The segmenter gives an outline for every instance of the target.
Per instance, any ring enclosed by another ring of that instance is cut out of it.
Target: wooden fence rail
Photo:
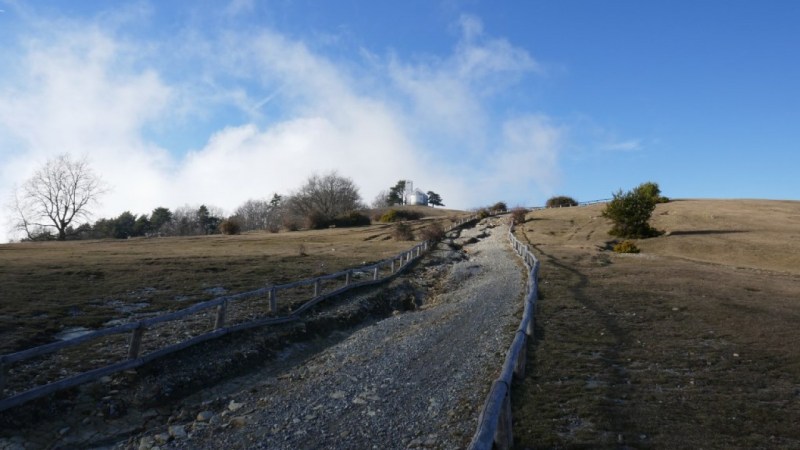
[[[513,445],[513,437],[511,407],[511,391],[512,381],[522,379],[525,373],[527,340],[533,336],[535,320],[535,308],[538,297],[538,276],[540,263],[527,246],[518,240],[513,234],[514,228],[513,223],[509,229],[508,235],[512,247],[523,260],[529,272],[524,303],[523,316],[506,356],[500,376],[493,383],[479,418],[478,426],[468,449],[475,450],[486,450],[494,448],[507,449]]]
[[[323,301],[352,289],[386,282],[404,271],[410,263],[424,254],[431,246],[431,242],[425,241],[397,255],[370,265],[281,285],[268,286],[257,290],[225,296],[196,304],[184,309],[135,322],[95,331],[72,339],[48,344],[17,352],[0,356],[0,412],[32,400],[122,371],[132,369],[179,350],[235,332],[253,328],[296,321],[308,310]],[[130,333],[129,343],[125,360],[75,375],[5,397],[4,390],[8,382],[10,368],[13,364],[73,347],[108,336]],[[180,320],[195,314],[216,307],[211,331],[142,355],[140,353],[142,340],[148,329],[158,324]],[[234,325],[226,326],[226,319],[233,303],[252,298],[268,296],[269,300],[269,312],[278,315],[279,291],[305,286],[313,286],[313,297],[285,316],[265,317]],[[476,220],[477,216],[473,215],[457,221],[444,231],[450,232]],[[336,280],[344,278],[342,285],[324,293],[322,281]],[[367,274],[369,279],[354,282],[355,273]],[[390,268],[387,275],[379,277],[380,268]]]

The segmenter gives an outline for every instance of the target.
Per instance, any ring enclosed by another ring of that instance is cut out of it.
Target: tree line
[[[29,179],[21,187],[15,188],[12,202],[7,206],[14,218],[14,227],[25,241],[115,238],[119,239],[146,236],[177,236],[219,234],[237,234],[242,231],[261,230],[277,232],[282,229],[292,231],[303,228],[322,228],[332,226],[355,226],[369,224],[371,219],[363,212],[367,207],[362,201],[358,188],[352,180],[333,171],[323,175],[311,175],[300,188],[288,195],[274,193],[270,199],[251,199],[244,202],[229,217],[219,208],[204,204],[197,207],[185,206],[172,210],[161,205],[148,214],[136,215],[127,210],[116,217],[99,219],[92,223],[88,220],[99,199],[108,189],[102,179],[93,171],[85,158],[76,160],[64,154],[49,160]],[[404,203],[405,181],[400,180],[396,185],[380,193],[371,206],[376,208]],[[440,194],[428,191],[428,201],[431,206],[444,206]]]

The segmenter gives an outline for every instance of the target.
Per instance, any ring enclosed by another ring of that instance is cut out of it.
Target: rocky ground
[[[29,410],[15,420],[5,419],[0,448],[109,448],[144,449],[163,448],[463,448],[474,433],[479,413],[489,387],[500,368],[520,315],[524,271],[508,246],[505,226],[492,218],[462,232],[460,238],[441,244],[406,275],[381,289],[364,290],[343,301],[336,312],[317,312],[309,320],[266,333],[249,333],[249,339],[223,342],[189,352],[150,368],[108,379],[61,401],[69,404],[48,407],[56,414],[72,411],[72,418],[45,419]],[[93,388],[92,407],[80,413],[75,404]],[[204,363],[209,352],[218,352],[222,355],[215,363]],[[35,417],[46,425],[24,427],[26,421]],[[231,367],[240,376],[230,378]]]

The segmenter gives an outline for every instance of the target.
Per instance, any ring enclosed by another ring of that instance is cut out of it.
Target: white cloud
[[[531,56],[504,40],[486,37],[478,18],[463,17],[462,36],[451,55],[408,63],[392,55],[365,69],[339,64],[309,50],[304,44],[266,29],[256,35],[229,31],[209,39],[190,31],[163,45],[125,40],[95,24],[80,24],[21,45],[19,77],[0,81],[0,143],[14,151],[0,150],[2,159],[0,195],[8,197],[12,184],[23,181],[48,157],[65,151],[88,157],[96,171],[114,188],[97,211],[99,217],[115,216],[127,209],[136,214],[150,212],[154,207],[206,203],[231,211],[243,201],[297,188],[311,174],[334,170],[355,180],[367,202],[400,179],[412,178],[417,187],[439,191],[448,207],[471,207],[496,201],[531,202],[538,192],[549,193],[558,181],[558,156],[565,131],[542,114],[495,119],[487,104],[496,89],[540,68]],[[149,131],[187,130],[186,122],[194,120],[203,125],[208,141],[193,150],[161,147]],[[218,110],[238,108],[242,113],[221,126],[213,119]],[[190,64],[182,77],[175,76],[174,59]]]

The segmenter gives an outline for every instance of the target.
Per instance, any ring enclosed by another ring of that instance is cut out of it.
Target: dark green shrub
[[[423,215],[417,211],[391,209],[386,212],[380,217],[380,222],[386,223],[390,223],[405,220],[416,220],[422,218]]]
[[[480,220],[484,219],[490,216],[490,212],[485,208],[484,208],[477,211],[477,216],[479,220]]]
[[[500,213],[505,212],[508,210],[507,204],[504,202],[500,201],[491,206],[490,209],[491,211]]]
[[[395,240],[402,241],[410,241],[414,240],[414,235],[411,226],[404,222],[399,222],[395,224],[392,234]]]
[[[353,211],[349,213],[344,215],[338,216],[333,220],[332,225],[335,225],[337,227],[351,227],[371,225],[371,221],[369,217],[357,211]]]
[[[613,251],[617,253],[639,253],[640,249],[633,242],[628,240],[623,241],[618,243],[613,246]]]
[[[578,206],[578,202],[574,199],[570,197],[566,196],[554,196],[547,200],[546,205],[547,208],[568,207]]]
[[[527,209],[518,207],[511,210],[512,219],[514,224],[518,225],[526,222],[526,217]]]
[[[607,203],[602,213],[603,217],[610,219],[613,224],[609,234],[624,238],[644,238],[656,236],[660,233],[650,226],[648,222],[656,205],[655,199],[635,189],[624,193],[621,190],[614,194],[613,200]]]
[[[426,227],[421,230],[421,239],[429,241],[439,241],[445,237],[445,232],[441,222],[430,222]]]
[[[229,235],[236,235],[240,234],[241,230],[241,225],[237,220],[233,219],[226,219],[221,222],[219,226],[219,230],[222,234]]]
[[[321,229],[328,228],[332,222],[326,218],[325,215],[318,211],[312,211],[306,216],[305,221],[306,228],[311,229]]]

